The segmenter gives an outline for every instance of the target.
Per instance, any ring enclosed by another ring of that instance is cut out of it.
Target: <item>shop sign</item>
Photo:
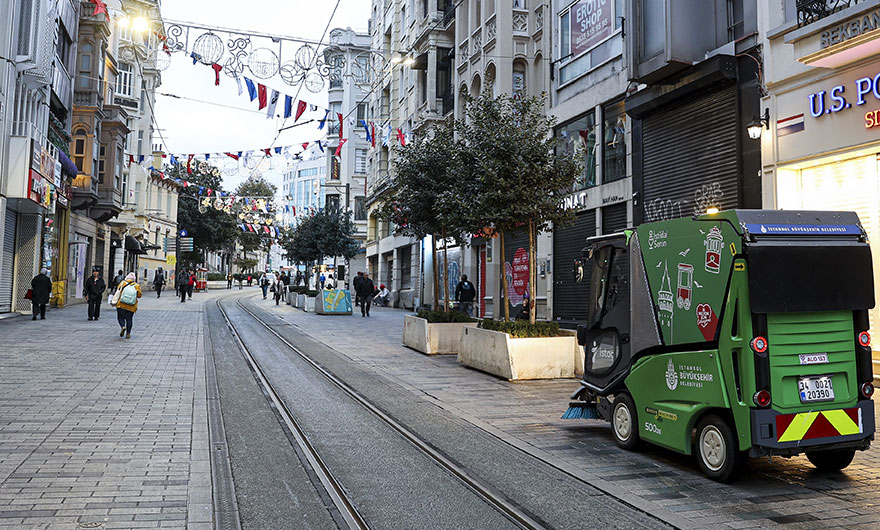
[[[824,115],[835,113],[852,108],[853,103],[857,106],[865,105],[871,98],[880,102],[880,72],[872,76],[867,76],[856,79],[851,87],[852,97],[848,100],[846,94],[847,86],[842,84],[835,86],[828,91],[822,90],[808,95],[808,103],[811,116],[815,118],[819,118]],[[866,114],[866,127],[868,117]]]
[[[41,150],[41,156],[40,173],[45,177],[51,180],[53,178],[55,171],[55,160],[50,154],[48,150],[43,147]]]
[[[51,194],[52,196],[51,184],[42,177],[38,172],[31,170],[29,173],[29,198],[33,201],[47,208],[51,205]]]
[[[563,207],[566,209],[581,209],[586,208],[587,204],[588,192],[584,191],[576,193],[566,196],[563,200]]]
[[[823,49],[838,44],[880,28],[880,8],[853,19],[850,19],[834,27],[822,32],[820,36],[820,47]]]
[[[612,4],[611,0],[581,0],[571,8],[570,23],[570,56],[576,56],[590,49],[611,36],[614,26]]]
[[[54,162],[54,170],[52,175],[53,177],[53,183],[56,188],[60,188],[62,181],[62,174],[61,176],[62,166],[60,160],[56,159]]]

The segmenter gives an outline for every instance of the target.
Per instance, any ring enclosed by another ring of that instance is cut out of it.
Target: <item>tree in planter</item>
[[[563,225],[572,221],[575,213],[563,207],[560,192],[571,188],[581,170],[575,156],[554,154],[556,142],[552,134],[555,118],[544,115],[546,96],[504,95],[493,97],[487,90],[478,97],[467,102],[466,118],[457,122],[456,127],[464,144],[459,171],[473,189],[472,193],[475,203],[462,211],[474,217],[470,225],[492,227],[500,238],[502,262],[504,258],[504,235],[520,228],[527,230],[529,243],[529,321],[534,324],[536,319],[536,235],[554,225]],[[502,272],[502,287],[506,300],[508,290],[506,272]],[[504,318],[509,320],[509,304],[504,302]]]
[[[352,218],[351,212],[338,209],[324,209],[315,215],[307,218],[302,222],[291,232],[285,234],[280,241],[281,246],[285,249],[285,256],[289,259],[307,264],[311,262],[322,263],[324,258],[331,256],[335,258],[341,257],[348,260],[354,257],[360,249],[360,243],[353,237],[356,231]]]
[[[245,259],[247,257],[247,253],[262,250],[269,253],[273,240],[273,236],[264,232],[243,232],[239,230],[236,235],[237,240],[243,251]],[[250,178],[239,185],[235,191],[234,195],[238,197],[265,197],[269,198],[274,197],[277,188],[262,177]]]
[[[178,256],[179,263],[203,264],[205,253],[220,250],[230,241],[235,239],[240,232],[235,219],[232,214],[202,204],[208,195],[199,195],[200,187],[205,190],[210,189],[216,192],[222,191],[221,173],[217,168],[204,162],[192,164],[192,173],[188,173],[180,166],[175,166],[167,172],[169,176],[186,180],[192,184],[179,190],[177,227],[186,229],[193,240],[193,251]]]
[[[394,184],[387,199],[379,210],[379,218],[394,223],[395,233],[420,239],[430,235],[435,243],[440,238],[444,243],[444,255],[443,259],[444,281],[448,283],[448,259],[446,249],[448,240],[453,239],[460,245],[465,244],[468,235],[477,232],[479,227],[467,222],[473,218],[461,214],[469,205],[468,189],[458,168],[462,164],[460,142],[455,139],[455,122],[450,118],[433,128],[432,134],[419,137],[405,146],[396,149]],[[438,309],[440,293],[436,244],[432,253],[433,260],[434,310]],[[448,286],[443,286],[443,311],[448,309]]]

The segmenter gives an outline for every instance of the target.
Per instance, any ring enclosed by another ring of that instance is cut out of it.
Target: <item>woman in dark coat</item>
[[[47,275],[48,271],[46,268],[43,268],[38,275],[33,278],[31,283],[32,295],[32,307],[33,315],[32,320],[37,320],[37,315],[39,311],[40,319],[45,319],[46,307],[49,302],[52,289],[52,283]]]

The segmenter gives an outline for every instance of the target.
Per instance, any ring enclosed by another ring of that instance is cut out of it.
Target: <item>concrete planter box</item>
[[[295,300],[294,301],[294,306],[300,309],[303,309],[305,304],[305,300],[306,296],[303,294],[295,293],[294,296]]]
[[[466,327],[475,328],[478,323],[430,323],[426,320],[413,315],[405,315],[403,334],[403,343],[407,346],[420,352],[431,355],[436,354],[451,354],[458,353],[462,331]]]
[[[310,297],[304,296],[304,303],[303,310],[307,312],[315,312],[316,297]]]
[[[463,328],[458,360],[467,366],[510,380],[569,378],[574,377],[576,337],[566,336],[535,338],[512,338],[505,333],[475,328]]]

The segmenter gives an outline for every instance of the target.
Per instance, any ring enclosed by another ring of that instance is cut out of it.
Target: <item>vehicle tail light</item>
[[[765,353],[768,348],[768,342],[766,338],[761,336],[757,336],[751,340],[750,344],[750,348],[756,353]]]
[[[763,389],[758,391],[754,394],[753,399],[754,403],[758,406],[764,408],[770,405],[771,401],[771,394],[765,389]]]
[[[861,393],[864,397],[869,398],[873,395],[874,391],[874,385],[870,382],[866,382],[861,385],[860,390]]]
[[[871,338],[870,334],[866,331],[861,331],[858,336],[858,341],[861,346],[865,347],[869,347],[871,343]]]

